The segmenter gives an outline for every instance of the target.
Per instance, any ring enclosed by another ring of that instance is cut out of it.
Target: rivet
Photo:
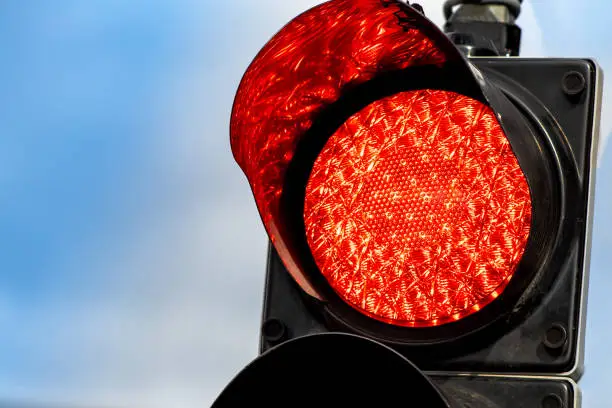
[[[287,333],[287,329],[285,324],[281,320],[274,318],[270,318],[265,321],[262,325],[262,335],[268,342],[272,343],[276,343],[280,342],[286,338]]]
[[[562,408],[564,407],[564,403],[560,396],[559,396],[555,394],[550,394],[548,395],[542,399],[541,407],[544,408]]]
[[[582,73],[575,71],[569,71],[563,76],[562,83],[562,88],[565,94],[569,96],[576,96],[580,94],[585,90],[586,86],[586,80]]]
[[[558,323],[554,323],[546,330],[543,341],[544,346],[549,350],[558,351],[563,349],[567,343],[568,339],[568,334],[566,328],[562,324]]]

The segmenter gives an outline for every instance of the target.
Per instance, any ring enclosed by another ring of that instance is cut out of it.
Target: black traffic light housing
[[[327,333],[299,337],[271,349],[257,358],[235,377],[213,404],[213,408],[232,408],[242,406],[284,407],[288,405],[295,406],[394,406],[399,401],[406,401],[405,406],[426,406],[430,408],[506,408],[529,407],[555,408],[576,406],[578,395],[571,380],[531,379],[522,379],[486,376],[448,376],[424,375],[415,365],[392,349],[379,343],[360,336],[338,333]]]
[[[420,347],[391,345],[425,371],[438,374],[436,380],[447,392],[459,394],[465,389],[479,389],[480,395],[494,401],[496,395],[511,394],[519,389],[537,399],[547,397],[550,404],[554,404],[558,395],[566,407],[578,397],[572,380],[579,380],[583,370],[586,293],[588,277],[594,177],[601,93],[602,73],[593,61],[586,59],[493,58],[472,58],[471,61],[486,78],[505,94],[539,132],[543,148],[556,172],[557,193],[564,207],[559,216],[559,223],[566,225],[555,241],[562,250],[542,273],[542,278],[529,287],[524,303],[516,307],[508,317],[489,329],[471,337],[457,346]],[[267,272],[260,351],[264,352],[283,341],[306,335],[337,330],[329,318],[325,305],[304,294],[285,269],[274,249],[270,246]],[[453,373],[500,374],[565,378],[557,381],[500,378],[455,376]]]
[[[369,369],[378,370],[375,355],[394,356],[392,364],[407,364],[399,375],[414,375],[413,380],[426,379],[420,392],[433,387],[434,393],[428,403],[446,407],[499,408],[538,406],[550,408],[579,407],[579,392],[576,383],[583,371],[585,317],[596,153],[603,76],[596,64],[589,59],[505,58],[519,54],[520,30],[514,23],[520,12],[520,0],[492,0],[448,1],[446,7],[460,6],[444,28],[455,46],[414,12],[423,10],[414,4],[411,9],[402,1],[381,0],[380,5],[393,8],[403,30],[421,29],[450,60],[440,65],[431,60],[429,64],[382,72],[364,82],[346,87],[338,98],[318,111],[294,150],[269,152],[267,158],[290,157],[277,208],[267,205],[260,190],[254,192],[271,238],[279,240],[279,229],[285,236],[269,248],[259,357],[236,377],[214,406],[222,408],[224,402],[250,395],[263,403],[275,387],[292,387],[285,376],[294,377],[308,386],[317,386],[314,396],[320,395],[321,386],[305,367],[316,363],[337,376],[351,378],[357,369],[350,360],[335,365],[333,346],[351,348]],[[396,327],[372,320],[339,301],[318,272],[303,238],[304,186],[312,164],[331,133],[353,113],[379,98],[409,89],[442,89],[473,97],[493,108],[521,165],[532,196],[532,231],[517,273],[503,293],[477,314],[435,327],[419,328]],[[252,148],[253,135],[247,130],[259,127],[257,120],[248,127],[232,126],[232,142],[238,145],[238,161],[243,166]],[[248,117],[252,100],[242,95],[239,112]],[[476,22],[478,13],[490,14],[501,19]],[[271,208],[276,212],[273,224],[266,224],[266,213]],[[287,249],[292,252],[287,270],[278,253],[287,257]],[[369,372],[370,380],[384,388],[375,372]],[[260,88],[250,87],[252,98],[258,98]],[[283,49],[264,55],[282,55]],[[368,7],[377,5],[372,1],[363,1]],[[327,353],[318,356],[316,348]],[[249,169],[259,173],[257,165]],[[296,269],[304,274],[298,279]]]

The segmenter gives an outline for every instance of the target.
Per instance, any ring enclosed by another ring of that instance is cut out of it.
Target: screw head
[[[563,399],[562,401],[561,397],[555,394],[550,394],[548,395],[542,399],[541,407],[544,408],[563,408],[564,406]]]
[[[272,343],[276,343],[281,341],[285,339],[287,333],[287,329],[285,325],[281,320],[274,318],[270,318],[263,322],[262,327],[262,334],[267,341]]]
[[[582,73],[575,71],[569,71],[563,76],[562,83],[562,88],[565,93],[569,96],[577,96],[585,90],[586,86],[586,80]]]
[[[568,338],[567,330],[563,325],[558,323],[554,323],[549,327],[545,333],[543,341],[544,346],[550,350],[554,350],[557,351],[563,349],[567,342]]]

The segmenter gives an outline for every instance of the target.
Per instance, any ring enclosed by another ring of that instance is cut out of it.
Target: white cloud
[[[178,200],[185,203],[165,214],[157,210],[145,215],[148,226],[116,242],[126,247],[125,255],[105,261],[103,253],[78,266],[92,274],[112,273],[117,281],[117,291],[97,294],[94,299],[58,300],[48,310],[30,311],[28,321],[22,323],[20,336],[27,341],[45,338],[45,348],[54,354],[44,357],[51,366],[60,363],[68,378],[47,388],[25,388],[2,386],[0,394],[31,400],[34,395],[42,401],[58,401],[64,403],[81,403],[85,406],[104,404],[116,406],[179,407],[207,406],[230,379],[256,355],[266,251],[266,242],[256,213],[247,194],[233,195],[231,191],[216,198],[212,206],[204,194],[186,194]]]

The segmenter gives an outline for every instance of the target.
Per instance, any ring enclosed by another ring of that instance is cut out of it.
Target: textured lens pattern
[[[503,131],[490,108],[473,99],[450,92],[435,90],[419,90],[400,93],[375,102],[353,116],[330,138],[316,161],[307,186],[304,215],[308,242],[318,267],[338,295],[351,306],[376,319],[396,325],[419,327],[436,326],[463,318],[479,310],[500,295],[511,279],[523,254],[529,234],[531,218],[531,197],[525,177]]]
[[[367,81],[382,72],[401,69],[418,65],[442,65],[445,61],[445,53],[418,28],[433,26],[412,9],[388,0],[333,0],[316,7],[295,18],[270,40],[253,61],[242,80],[235,99],[231,122],[231,145],[235,157],[248,178],[265,225],[269,233],[273,228],[274,219],[278,214],[278,206],[287,167],[293,156],[297,144],[321,109],[337,100],[347,87]],[[273,240],[279,238],[271,234]]]

